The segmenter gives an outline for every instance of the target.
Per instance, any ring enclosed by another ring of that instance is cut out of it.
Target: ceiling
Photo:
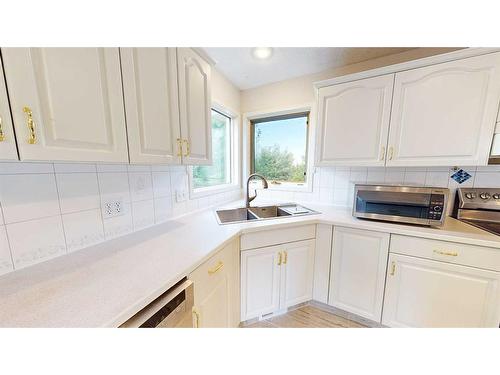
[[[332,68],[339,67],[410,50],[414,48],[309,48],[274,48],[272,57],[267,60],[259,60],[253,57],[251,48],[215,47],[211,48],[205,47],[204,51],[216,62],[216,68],[241,90],[252,88],[270,83],[319,72]]]

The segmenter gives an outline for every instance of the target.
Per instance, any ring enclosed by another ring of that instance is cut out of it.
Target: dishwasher
[[[178,327],[193,328],[192,309],[194,301],[193,290],[193,281],[184,278],[140,311],[127,321],[120,326],[120,328],[174,328]]]

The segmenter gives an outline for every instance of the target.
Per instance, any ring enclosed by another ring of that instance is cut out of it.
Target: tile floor
[[[244,328],[365,328],[365,326],[353,321],[344,318],[310,305],[306,305],[278,316],[270,318],[249,325]]]

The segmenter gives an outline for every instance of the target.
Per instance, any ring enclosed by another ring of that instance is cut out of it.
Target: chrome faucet
[[[268,183],[264,176],[260,175],[261,174],[254,173],[249,176],[247,180],[246,189],[246,208],[250,207],[250,202],[252,202],[257,196],[257,191],[255,191],[255,195],[252,197],[250,197],[249,192],[249,185],[250,181],[253,177],[257,177],[261,179],[263,182],[263,188],[266,189],[268,188]]]

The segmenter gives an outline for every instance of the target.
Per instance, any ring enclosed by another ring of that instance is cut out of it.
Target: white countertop
[[[108,327],[118,326],[187,275],[223,246],[245,232],[311,223],[322,223],[370,230],[492,247],[500,249],[500,237],[460,222],[450,217],[441,229],[377,222],[353,218],[349,209],[306,203],[305,206],[323,212],[317,215],[267,220],[238,224],[218,225],[213,208],[190,214],[153,227],[21,270],[0,277],[0,327]],[[241,200],[228,206],[243,206]]]

